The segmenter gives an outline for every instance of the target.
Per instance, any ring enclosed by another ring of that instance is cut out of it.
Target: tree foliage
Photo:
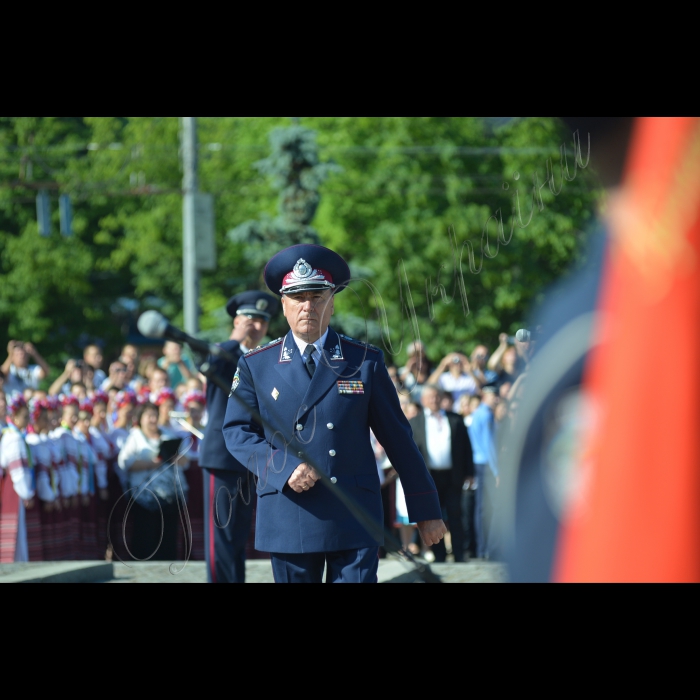
[[[315,131],[297,126],[273,129],[270,138],[272,152],[269,157],[254,163],[255,169],[270,180],[272,186],[279,191],[278,215],[275,219],[265,214],[260,218],[242,223],[229,232],[228,237],[231,242],[240,246],[249,266],[249,286],[260,282],[260,272],[271,257],[285,247],[302,244],[322,244],[318,232],[310,225],[314,218],[320,201],[319,188],[331,173],[341,170],[332,163],[320,163]]]
[[[417,329],[434,357],[448,350],[471,347],[478,339],[492,344],[501,330],[515,331],[542,290],[572,263],[600,192],[588,166],[586,135],[577,165],[571,138],[554,118],[529,118],[495,121],[473,118],[302,118],[301,126],[291,126],[288,118],[200,117],[200,189],[215,194],[219,269],[201,276],[201,326],[213,339],[228,335],[224,305],[229,296],[250,286],[260,286],[263,262],[277,249],[301,241],[319,241],[346,257],[357,280],[338,298],[336,323],[343,331],[398,349]],[[54,363],[76,354],[88,339],[102,338],[115,352],[141,310],[157,307],[176,324],[182,321],[182,210],[178,117],[0,117],[0,343],[15,337],[33,341]],[[38,236],[35,199],[38,189],[47,189],[52,199],[53,231],[49,239]],[[65,239],[59,234],[57,198],[65,192],[74,200],[74,236]],[[560,147],[567,143],[568,180],[562,173]],[[391,334],[382,331],[382,307]]]

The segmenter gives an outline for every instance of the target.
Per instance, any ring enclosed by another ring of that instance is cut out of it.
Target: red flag
[[[580,488],[570,506],[560,537],[554,579],[563,582],[700,582],[700,118],[638,118],[635,125],[623,188],[610,198],[611,243],[599,305],[598,344],[591,354],[584,385],[596,417],[584,438],[578,470]]]

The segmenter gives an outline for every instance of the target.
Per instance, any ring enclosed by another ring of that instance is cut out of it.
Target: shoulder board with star
[[[356,339],[346,336],[342,334],[337,334],[343,341],[361,348],[366,349],[373,352],[379,353],[382,351],[377,347],[372,345]]]
[[[278,346],[282,341],[283,343],[284,338],[279,338],[276,340],[259,347],[249,351],[243,356],[247,358],[262,352],[273,347]]]

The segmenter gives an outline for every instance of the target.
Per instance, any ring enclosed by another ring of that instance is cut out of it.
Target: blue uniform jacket
[[[204,468],[237,472],[243,475],[247,474],[246,470],[231,454],[227,449],[222,430],[228,402],[228,394],[210,381],[207,385],[207,401],[208,421],[199,452],[199,464]],[[233,363],[220,357],[216,358],[212,356],[208,358],[209,364],[230,386],[237,368],[237,362]],[[239,359],[243,355],[238,341],[229,341],[221,344],[222,349]]]
[[[306,456],[378,522],[384,521],[376,461],[370,441],[371,428],[401,477],[411,522],[442,518],[436,488],[412,436],[412,431],[400,408],[397,393],[389,377],[381,350],[339,335],[330,328],[324,349],[324,358],[318,361],[313,380],[309,376],[291,332],[284,338],[247,354],[240,360],[232,391],[262,416],[276,431],[264,430],[233,397],[229,401],[223,431],[228,451],[258,478],[258,501],[256,541],[257,550],[275,553],[308,553],[372,547],[379,544],[322,483],[299,495],[286,484],[298,466],[306,461]]]

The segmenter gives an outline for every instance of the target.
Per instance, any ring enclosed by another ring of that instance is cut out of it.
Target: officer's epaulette
[[[344,341],[361,348],[369,350],[378,353],[382,352],[378,347],[372,345],[356,339],[346,336],[342,334],[338,334]]]
[[[249,351],[243,356],[247,358],[259,353],[263,351],[276,346],[283,342],[284,338],[279,338],[276,340],[259,347]]]

